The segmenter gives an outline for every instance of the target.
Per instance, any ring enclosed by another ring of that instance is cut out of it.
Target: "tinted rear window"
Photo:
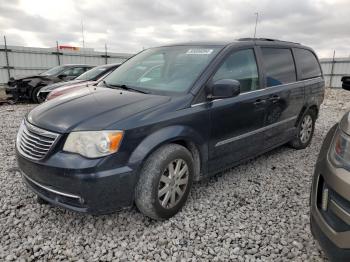
[[[263,57],[263,62],[265,66],[266,75],[267,83],[267,87],[295,82],[296,80],[296,73],[294,61],[292,53],[290,49],[284,48],[261,48]]]
[[[321,76],[321,71],[320,66],[316,57],[311,51],[304,49],[295,49],[296,60],[298,68],[300,68],[301,72],[301,77],[303,80]]]

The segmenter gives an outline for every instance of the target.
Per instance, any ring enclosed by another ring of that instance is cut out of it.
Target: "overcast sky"
[[[158,0],[101,0],[97,1],[71,0],[0,0],[0,36],[6,35],[9,45],[19,45],[41,47],[54,47],[57,39],[61,45],[66,44],[77,46],[82,46],[81,20],[84,24],[85,46],[99,50],[103,50],[106,42],[109,50],[116,52],[136,52],[142,49],[167,43],[198,40],[232,40],[243,37],[252,37],[254,33],[255,12],[259,12],[260,17],[257,30],[257,37],[275,38],[303,43],[314,48],[320,57],[331,57],[335,48],[337,57],[348,57],[350,53],[350,5],[349,0],[222,0],[176,0],[172,1]],[[1,36],[0,44],[4,44]]]

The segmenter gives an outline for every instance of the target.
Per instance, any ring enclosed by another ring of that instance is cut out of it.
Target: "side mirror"
[[[239,95],[240,91],[240,82],[236,80],[228,79],[222,79],[213,83],[210,88],[208,98],[211,99],[217,99],[233,97]]]
[[[350,91],[350,76],[345,76],[341,78],[342,84],[342,88],[345,90]]]

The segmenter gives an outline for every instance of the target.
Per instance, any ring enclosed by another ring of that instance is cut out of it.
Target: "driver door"
[[[261,84],[255,51],[253,47],[251,48],[234,51],[224,58],[223,62],[212,78],[212,82],[222,79],[232,79],[240,81],[241,93],[236,97],[214,100],[210,109],[211,125],[211,130],[209,148],[209,161],[208,170],[212,173],[224,168],[234,165],[234,163],[257,154],[263,149],[264,136],[263,129],[266,113],[266,96],[259,90]]]

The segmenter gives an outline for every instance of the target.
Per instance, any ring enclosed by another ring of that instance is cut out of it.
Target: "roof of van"
[[[242,38],[232,41],[197,41],[189,42],[177,43],[165,45],[163,46],[181,46],[179,45],[188,46],[222,46],[222,47],[230,45],[238,45],[246,43],[250,43],[254,42],[254,43],[262,45],[262,44],[266,45],[276,45],[287,46],[302,47],[306,47],[298,43],[287,41],[275,39],[265,38]]]

